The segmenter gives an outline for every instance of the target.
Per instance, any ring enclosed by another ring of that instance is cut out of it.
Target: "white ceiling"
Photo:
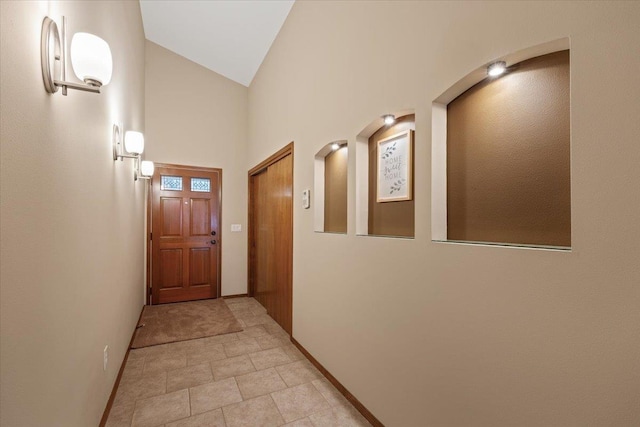
[[[147,39],[245,86],[249,86],[285,20],[295,0],[219,0],[197,1],[188,0],[180,1],[142,0],[141,6],[145,35]]]

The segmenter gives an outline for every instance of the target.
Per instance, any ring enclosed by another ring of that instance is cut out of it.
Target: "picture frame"
[[[413,200],[413,130],[410,129],[405,131],[392,135],[377,142],[377,172],[376,170],[377,195],[376,202],[381,203]]]

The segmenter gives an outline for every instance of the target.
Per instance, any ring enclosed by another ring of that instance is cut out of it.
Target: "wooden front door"
[[[249,176],[249,293],[265,307],[268,313],[290,334],[292,330],[292,272],[293,238],[292,194],[293,188],[293,145],[292,143],[251,170]]]
[[[151,185],[151,227],[152,233],[150,237],[151,253],[151,304],[157,304],[212,298],[220,296],[220,259],[221,249],[220,222],[222,169],[215,169],[161,164],[156,166]]]

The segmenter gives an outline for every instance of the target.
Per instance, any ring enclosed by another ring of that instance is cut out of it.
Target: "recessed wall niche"
[[[411,112],[396,113],[394,123],[385,124],[382,118],[373,122],[358,135],[356,147],[356,234],[362,236],[413,238],[415,217],[414,208],[414,158],[413,154],[415,133],[415,115]]]
[[[318,232],[325,232],[347,234],[347,198],[348,176],[348,148],[347,141],[342,140],[327,144],[315,155],[314,163],[314,230]]]
[[[466,78],[467,90],[458,82],[456,91],[447,91],[433,104],[432,173],[432,231],[434,240],[558,248],[569,248],[571,244],[570,146],[570,61],[568,40],[564,39],[504,57],[508,69],[502,76],[488,77],[486,65],[472,73],[478,80]]]

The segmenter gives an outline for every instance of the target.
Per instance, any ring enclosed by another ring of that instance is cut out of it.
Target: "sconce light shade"
[[[88,33],[81,32],[76,34],[72,37],[70,52],[72,65],[74,72],[78,78],[87,84],[98,87],[108,84],[111,80],[113,65],[111,52],[108,43],[99,37]]]
[[[124,140],[125,150],[130,153],[138,155],[144,151],[144,137],[141,132],[133,131],[126,131]]]
[[[141,162],[140,167],[140,173],[142,177],[149,177],[153,176],[154,172],[154,163],[151,161],[146,161],[146,160]]]

